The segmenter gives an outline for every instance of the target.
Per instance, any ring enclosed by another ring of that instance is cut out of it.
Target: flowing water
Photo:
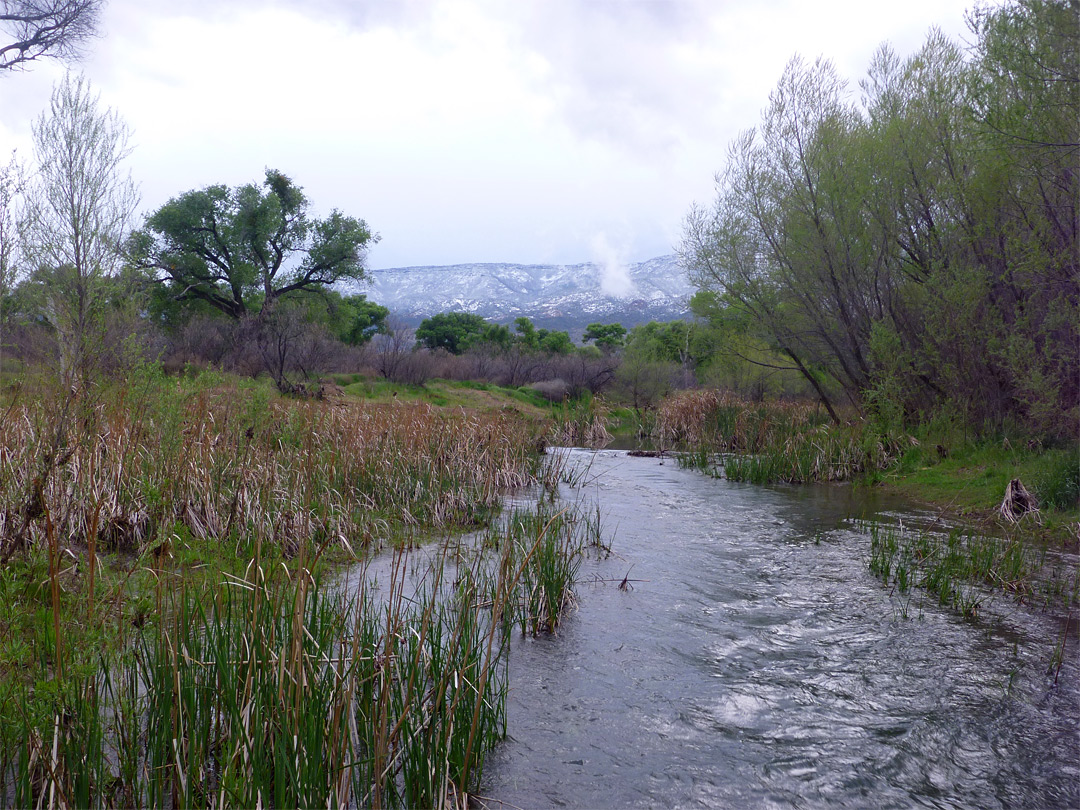
[[[1063,623],[999,597],[974,621],[916,594],[904,619],[897,598],[868,572],[869,544],[864,519],[918,521],[927,517],[845,486],[763,487],[716,480],[656,459],[631,458],[622,452],[569,451],[568,464],[582,476],[564,495],[600,507],[613,554],[582,566],[577,608],[554,637],[515,640],[511,656],[508,739],[487,758],[482,791],[489,806],[546,807],[908,807],[1035,808],[1080,806],[1080,690],[1075,632],[1069,640],[1057,685],[1045,674]]]

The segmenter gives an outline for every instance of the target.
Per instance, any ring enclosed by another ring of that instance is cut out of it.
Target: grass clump
[[[550,443],[559,446],[571,446],[597,448],[606,446],[612,439],[607,427],[609,410],[601,398],[585,395],[575,399],[567,399],[553,408],[552,416],[554,425],[549,434]]]
[[[995,594],[1004,594],[1019,603],[1032,603],[1044,608],[1068,611],[1080,595],[1080,575],[1067,559],[1014,536],[999,538],[954,530],[947,533],[886,527],[874,523],[870,528],[871,547],[869,570],[903,598],[913,589],[918,588],[936,597],[939,603],[952,608],[969,618],[977,616],[981,605]]]
[[[536,636],[542,633],[555,633],[567,611],[577,603],[574,589],[581,563],[587,547],[607,548],[602,542],[599,518],[568,509],[555,512],[540,504],[535,511],[515,510],[499,526],[489,529],[484,541],[484,547],[500,549],[520,574],[507,617],[519,626],[522,634]]]

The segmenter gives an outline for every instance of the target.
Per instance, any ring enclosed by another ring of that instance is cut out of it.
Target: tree
[[[539,329],[536,334],[538,346],[540,350],[549,354],[566,355],[571,354],[574,350],[574,345],[567,331],[555,330]]]
[[[341,341],[349,345],[359,346],[368,342],[377,334],[386,334],[388,329],[386,322],[390,309],[368,300],[365,295],[352,295],[332,302],[331,320],[337,325],[336,334]]]
[[[81,56],[84,42],[96,35],[98,19],[105,0],[0,0],[0,27],[12,41],[0,45],[0,70],[9,70],[21,67],[40,58],[50,57],[73,60]]]
[[[114,110],[101,110],[86,78],[67,75],[53,90],[50,107],[32,126],[38,170],[27,196],[24,249],[30,266],[43,283],[45,311],[59,341],[61,377],[65,384],[85,379],[101,353],[109,313],[111,280],[118,275],[123,263],[121,247],[139,198],[131,178],[120,169],[128,153],[129,130]]]
[[[188,192],[169,201],[147,219],[145,227],[131,238],[127,250],[137,266],[152,270],[178,300],[200,300],[237,320],[273,307],[277,299],[325,288],[347,279],[359,281],[367,277],[365,262],[368,248],[380,238],[362,221],[333,210],[325,220],[308,216],[309,203],[301,188],[279,171],[268,169],[261,187],[251,184],[232,189],[219,185]]]
[[[717,201],[711,210],[695,209],[689,216],[681,253],[698,286],[752,320],[753,330],[744,333],[799,371],[837,419],[830,402],[839,390],[856,406],[869,406],[892,423],[957,410],[977,432],[1023,426],[1044,436],[1074,439],[1080,429],[1080,323],[1077,319],[1080,227],[1080,61],[1080,2],[1014,0],[977,9],[969,19],[977,39],[968,54],[935,30],[916,54],[902,60],[883,45],[871,63],[860,108],[847,102],[832,66],[792,61],[770,99],[759,128],[739,136],[717,181]]]
[[[482,316],[469,313],[439,313],[421,322],[416,331],[416,341],[430,350],[442,348],[455,355],[463,354],[472,345],[481,339],[489,325]]]
[[[611,352],[623,346],[627,331],[620,323],[602,324],[597,322],[588,325],[583,335],[583,342],[594,340],[596,345],[605,351]]]
[[[517,340],[524,347],[530,349],[534,349],[538,348],[538,340],[536,330],[532,321],[528,317],[522,316],[515,319],[514,323],[515,331],[518,335]]]

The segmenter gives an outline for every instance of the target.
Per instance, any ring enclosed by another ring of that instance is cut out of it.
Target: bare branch
[[[97,35],[98,19],[105,0],[0,0],[0,29],[10,41],[0,45],[0,71],[25,68],[27,64],[41,58],[55,58],[67,61],[74,61],[82,58],[86,42]]]

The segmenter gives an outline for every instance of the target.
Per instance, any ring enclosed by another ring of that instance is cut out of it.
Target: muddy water
[[[612,581],[578,585],[579,607],[554,638],[516,640],[512,651],[508,739],[487,758],[483,790],[490,806],[547,807],[912,807],[1080,807],[1080,706],[1076,638],[1070,640],[1057,686],[1045,673],[1061,623],[999,599],[972,622],[917,596],[904,619],[897,598],[868,573],[869,542],[861,519],[918,521],[924,517],[848,487],[767,488],[712,479],[654,459],[628,458],[624,452],[570,451],[569,463],[584,472],[581,485],[563,494],[600,507],[614,554],[606,560],[589,560],[581,570],[585,580],[633,579],[623,591]]]

